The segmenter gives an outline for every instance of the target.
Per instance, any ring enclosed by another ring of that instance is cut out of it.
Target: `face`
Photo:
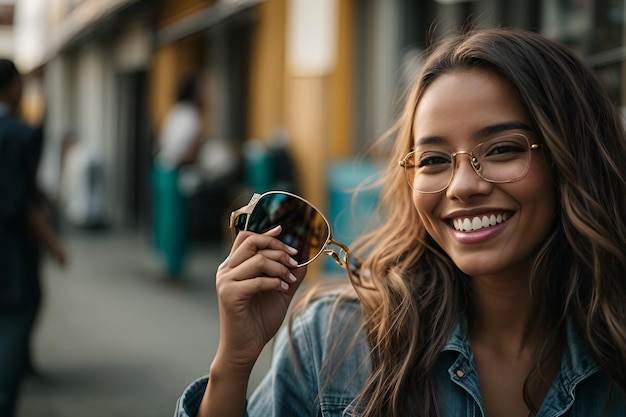
[[[469,157],[464,154],[457,155],[454,175],[446,190],[432,194],[413,192],[414,204],[427,232],[440,246],[463,272],[471,276],[514,276],[527,277],[538,248],[549,233],[556,209],[554,192],[542,149],[532,150],[529,170],[521,179],[508,183],[491,183],[479,177],[471,166]],[[468,69],[439,76],[425,91],[418,105],[413,127],[414,145],[433,140],[446,152],[470,151],[481,142],[509,133],[525,133],[533,144],[539,140],[528,128],[531,124],[511,85],[497,74],[483,69]],[[476,224],[467,231],[458,225],[469,222]],[[486,228],[478,224],[485,217],[496,221],[485,222]]]

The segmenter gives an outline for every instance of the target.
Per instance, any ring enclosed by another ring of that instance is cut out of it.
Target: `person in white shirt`
[[[195,79],[188,78],[181,81],[178,91],[176,104],[172,108],[167,115],[158,139],[159,149],[154,161],[153,178],[154,197],[153,204],[153,235],[155,245],[165,264],[167,278],[179,278],[183,272],[186,249],[187,225],[187,205],[185,197],[179,188],[179,171],[181,167],[194,163],[200,147],[202,134],[201,102],[200,89]]]

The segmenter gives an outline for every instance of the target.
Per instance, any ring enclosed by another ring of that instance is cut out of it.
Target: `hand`
[[[234,372],[249,373],[263,348],[276,333],[284,320],[290,303],[306,272],[306,268],[293,269],[297,263],[292,257],[297,251],[275,238],[282,232],[279,226],[263,234],[244,232],[239,233],[227,258],[219,267],[216,278],[216,284],[220,315],[220,341],[215,361]]]
[[[64,267],[67,265],[68,261],[68,255],[66,250],[64,246],[60,245],[59,245],[52,250],[52,255],[55,260],[59,266]]]

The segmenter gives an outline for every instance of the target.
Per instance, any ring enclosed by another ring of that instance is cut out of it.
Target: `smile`
[[[478,216],[471,218],[469,217],[453,219],[452,224],[455,230],[463,232],[471,232],[498,225],[506,221],[509,217],[507,213],[496,213],[489,215]]]

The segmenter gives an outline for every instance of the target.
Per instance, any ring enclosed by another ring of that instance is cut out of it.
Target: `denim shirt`
[[[317,300],[295,318],[292,329],[293,344],[290,348],[287,331],[283,328],[276,339],[272,367],[248,402],[246,415],[252,417],[290,417],[294,416],[333,417],[357,415],[352,402],[370,374],[369,349],[364,333],[360,328],[362,314],[357,300],[344,300],[333,310],[336,295],[328,295]],[[595,364],[582,340],[578,337],[572,324],[567,323],[567,345],[562,358],[561,367],[536,417],[571,417],[626,417],[626,401],[611,384],[607,375]],[[435,367],[439,404],[442,416],[451,417],[485,417],[485,411],[465,320],[462,320],[456,327],[443,349]],[[176,417],[191,417],[196,414],[208,380],[205,376],[193,382],[185,391],[177,404]]]

